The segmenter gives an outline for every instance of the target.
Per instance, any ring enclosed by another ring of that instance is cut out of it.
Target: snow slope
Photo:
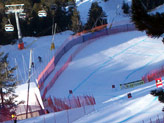
[[[98,2],[98,5],[102,7],[104,12],[106,13],[107,17],[107,22],[110,23],[111,23],[114,18],[114,20],[115,23],[125,23],[130,22],[130,20],[128,16],[124,14],[123,14],[122,10],[122,6],[123,0],[108,0],[107,2],[103,2],[102,0],[82,0],[82,3],[81,0],[76,0],[77,6],[77,8],[80,13],[80,17],[83,24],[85,24],[87,22],[88,16],[88,12],[91,6],[92,2]],[[130,5],[131,5],[131,0],[124,0],[124,1]]]
[[[164,55],[163,57],[164,50],[163,45],[160,38],[158,39],[154,39],[147,37],[145,33],[137,31],[132,31],[134,32],[129,32],[112,35],[99,38],[93,43],[89,45],[79,53],[71,63],[67,69],[62,74],[58,79],[55,84],[48,92],[47,96],[51,95],[58,97],[69,97],[68,91],[72,88],[74,95],[92,94],[95,97],[97,105],[95,107],[96,111],[74,122],[80,123],[87,122],[89,123],[94,122],[100,123],[101,122],[115,123],[116,122],[136,123],[145,121],[146,122],[150,121],[150,117],[154,121],[157,117],[157,115],[162,116],[162,111],[161,111],[163,104],[160,103],[157,98],[149,94],[151,90],[156,88],[154,81],[134,88],[121,90],[119,86],[120,84],[138,80],[140,80],[142,76],[152,69],[156,69],[163,65]],[[1,47],[0,51],[9,52],[9,60],[12,66],[15,63],[14,59],[17,58],[17,64],[24,66],[27,66],[26,68],[20,67],[19,69],[23,75],[20,75],[19,78],[22,76],[22,80],[26,80],[25,76],[27,76],[29,52],[30,48],[33,48],[34,52],[34,60],[37,64],[36,65],[36,72],[41,71],[50,59],[53,54],[50,50],[50,46],[52,37],[50,36],[44,36],[46,37],[41,37],[27,49],[21,51],[17,49],[17,45],[12,45]],[[99,1],[100,4],[106,12],[108,16],[108,22],[110,23],[113,18],[116,24],[121,24],[130,22],[130,18],[122,14],[121,6],[122,0],[110,0],[106,3]],[[94,0],[83,0],[83,2],[77,1],[78,9],[81,13],[81,18],[84,24],[86,22],[88,13],[89,7]],[[67,31],[61,34],[55,35],[55,44],[57,48],[62,44],[67,37],[69,37],[72,32]],[[65,62],[68,57],[79,46],[76,46],[67,53],[60,61],[57,67],[57,70]],[[41,117],[25,120],[21,122],[44,122],[42,116]],[[30,44],[35,38],[24,38],[25,45]],[[50,114],[43,117],[46,117],[46,122],[50,122],[53,116]],[[39,64],[37,60],[38,55],[42,56],[43,60],[43,63]],[[127,93],[132,92],[132,98],[130,99],[127,98]],[[22,55],[24,55],[26,63],[23,64]],[[116,84],[116,88],[112,89],[112,84]],[[126,2],[131,2],[130,0]]]
[[[10,61],[10,65],[13,66],[18,66],[18,68],[15,74],[17,75],[17,78],[20,82],[20,84],[26,83],[27,81],[28,75],[29,61],[30,51],[32,48],[32,60],[34,63],[34,69],[32,69],[32,74],[34,74],[31,79],[31,81],[35,82],[37,77],[47,64],[50,60],[56,51],[61,45],[72,33],[71,31],[67,31],[62,33],[56,34],[55,39],[55,46],[56,50],[55,51],[53,50],[51,51],[50,49],[52,41],[52,36],[45,36],[36,38],[34,37],[24,37],[23,40],[24,44],[26,48],[22,50],[19,50],[18,48],[18,44],[13,45],[9,45],[3,46],[0,48],[0,52],[10,53],[9,54],[8,60]],[[38,56],[41,56],[43,62],[41,63],[39,63]]]
[[[65,71],[58,79],[53,87],[48,92],[47,96],[68,97],[69,90],[73,90],[73,95],[93,94],[95,98],[97,103],[96,108],[98,111],[90,116],[85,116],[82,120],[76,122],[120,122],[126,119],[130,122],[135,121],[137,122],[155,115],[161,113],[162,105],[159,103],[156,97],[154,97],[149,94],[151,90],[156,88],[155,83],[153,82],[137,87],[133,89],[121,90],[119,84],[126,83],[133,81],[140,80],[142,76],[150,70],[158,68],[161,66],[164,59],[163,54],[164,50],[163,45],[160,39],[152,39],[148,37],[143,33],[137,31],[133,31],[135,32],[122,33],[110,36],[106,36],[98,39],[87,47],[81,52],[80,52]],[[133,96],[133,99],[127,99],[127,93],[131,92]],[[116,85],[116,89],[112,89],[112,84]],[[143,119],[136,119],[142,116]],[[145,104],[142,107],[141,104]],[[140,110],[137,108],[140,107]],[[100,114],[100,116],[96,116]],[[156,106],[153,108],[151,107]]]
[[[94,42],[81,51],[75,58],[69,66],[58,79],[53,87],[48,92],[47,96],[49,95],[57,97],[67,97],[70,95],[68,93],[71,88],[74,95],[92,94],[95,97],[97,105],[95,107],[96,111],[74,122],[80,123],[78,122],[84,123],[85,122],[89,123],[94,122],[100,123],[101,122],[109,122],[113,123],[117,122],[136,123],[145,121],[156,120],[158,114],[161,119],[163,113],[161,110],[163,105],[159,102],[157,98],[149,94],[151,90],[156,89],[155,82],[151,82],[134,88],[121,90],[118,84],[139,80],[146,73],[150,70],[158,68],[162,65],[164,60],[163,53],[164,52],[163,45],[160,39],[154,39],[147,37],[145,33],[135,31],[131,32],[122,33],[110,36],[106,36],[99,38]],[[43,122],[43,116],[35,121],[35,118],[22,122]],[[48,115],[44,117],[46,118],[46,122],[50,122],[53,116]],[[71,51],[62,58],[61,62],[69,56]],[[132,94],[132,98],[128,99],[127,95],[130,91]],[[116,84],[116,88],[112,89],[112,84]]]

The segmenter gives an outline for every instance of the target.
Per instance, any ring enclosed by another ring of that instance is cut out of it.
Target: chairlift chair
[[[5,31],[10,32],[14,31],[14,26],[11,24],[6,24],[5,27]]]
[[[74,3],[72,2],[68,2],[69,9],[70,8],[74,8]]]
[[[57,5],[55,4],[53,4],[50,6],[51,10],[57,10]]]
[[[19,16],[19,18],[24,19],[26,18],[26,13],[20,13]]]
[[[38,16],[41,17],[47,17],[47,12],[45,10],[41,10],[38,12]]]

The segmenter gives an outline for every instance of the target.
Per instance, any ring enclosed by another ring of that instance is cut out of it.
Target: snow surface
[[[153,10],[151,10],[153,11],[149,13],[153,14],[156,14],[156,12],[161,13],[163,13],[164,11],[164,5],[161,5],[159,6]]]
[[[109,36],[105,36],[97,39],[85,48],[76,56],[68,67],[58,79],[53,87],[48,92],[47,96],[51,95],[57,97],[66,97],[70,96],[68,93],[71,88],[74,95],[92,94],[96,100],[95,111],[75,121],[77,123],[90,123],[94,122],[101,123],[107,122],[108,123],[124,123],[122,122],[131,123],[147,122],[151,120],[156,120],[158,114],[160,118],[163,118],[162,108],[163,104],[159,102],[157,98],[149,94],[151,90],[156,89],[155,82],[152,82],[132,88],[121,90],[119,84],[140,80],[142,76],[151,70],[160,68],[163,64],[164,56],[164,50],[161,38],[157,39],[153,39],[146,36],[145,32],[133,31],[131,32],[121,33]],[[54,53],[61,45],[73,32],[67,31],[55,36],[55,43],[56,47],[55,51],[50,51],[52,36],[41,37],[26,49],[22,50],[18,50],[16,45],[1,46],[0,51],[9,52],[9,59],[11,66],[18,64],[18,79],[21,83],[26,83],[28,72],[29,52],[32,47],[33,51],[33,55],[35,66],[33,80],[35,80],[40,71],[41,71],[51,58]],[[108,16],[108,22],[110,23],[114,17],[114,24],[120,24],[129,23],[130,21],[129,17],[123,14],[121,8],[122,0],[110,0],[106,3],[99,1],[100,6],[101,5]],[[83,23],[87,21],[88,10],[92,2],[97,0],[83,0],[82,2],[79,0],[77,4]],[[19,121],[24,123],[37,122],[39,123],[45,120],[49,122],[54,122],[53,113],[48,115],[44,115],[40,117]],[[57,69],[59,69],[64,64],[67,59],[80,45],[77,45],[70,50],[59,62]],[[35,37],[27,37],[23,39],[25,46],[27,46],[34,41]],[[38,56],[42,56],[44,62],[39,63],[37,59]],[[127,93],[132,92],[132,98],[127,98]],[[116,88],[112,89],[112,84],[116,84]],[[128,2],[132,2],[129,0],[125,1]],[[77,111],[76,115],[78,115]]]
[[[163,105],[160,103],[157,98],[149,94],[151,90],[156,88],[155,82],[151,82],[134,88],[121,90],[119,84],[133,81],[141,79],[142,76],[150,70],[159,68],[163,63],[163,55],[164,51],[163,46],[161,39],[154,39],[147,37],[145,33],[134,31],[132,32],[122,33],[110,36],[105,36],[96,40],[95,42],[91,44],[78,54],[63,74],[59,78],[56,82],[54,86],[48,92],[47,96],[50,95],[58,97],[68,97],[69,88],[73,90],[74,95],[92,94],[95,97],[97,105],[95,107],[96,111],[74,122],[89,122],[87,123],[96,122],[125,122],[132,123],[145,121],[156,120],[158,114],[162,119],[163,113],[161,110]],[[36,122],[43,122],[43,116],[40,118],[27,120],[27,122],[35,121]],[[69,52],[62,58],[61,62],[69,56],[74,50]],[[53,113],[51,118],[50,115],[45,116],[47,122],[54,116]],[[127,93],[132,92],[132,98],[130,99],[127,98]],[[116,85],[116,89],[112,89],[112,84]]]
[[[93,43],[88,46],[75,57],[69,66],[58,79],[55,84],[48,92],[47,96],[68,97],[69,90],[73,90],[73,95],[78,95],[89,94],[94,95],[97,104],[95,112],[77,121],[78,122],[121,122],[125,121],[130,123],[133,122],[142,122],[142,120],[150,120],[149,118],[158,114],[162,113],[162,104],[158,102],[157,98],[150,95],[150,91],[156,88],[155,83],[153,82],[131,89],[120,90],[119,84],[126,83],[133,81],[140,80],[142,76],[146,74],[150,70],[159,68],[163,63],[163,51],[164,53],[163,45],[160,39],[152,39],[146,36],[146,34],[138,31],[134,31],[132,32],[122,33],[110,36],[106,36],[98,39]],[[127,93],[131,92],[133,97],[132,99],[127,99]],[[116,85],[116,89],[112,89],[112,84]],[[70,55],[68,52],[68,56],[66,55],[62,58],[64,59]]]

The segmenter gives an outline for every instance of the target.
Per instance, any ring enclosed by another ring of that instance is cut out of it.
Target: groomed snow
[[[70,88],[72,90],[74,95],[79,95],[88,94],[94,96],[96,100],[95,111],[74,122],[79,123],[90,123],[95,122],[100,123],[104,122],[109,123],[124,123],[134,123],[145,122],[149,122],[151,117],[152,121],[157,119],[159,114],[159,118],[163,119],[163,114],[162,110],[163,104],[158,101],[157,97],[150,95],[150,91],[156,88],[155,81],[134,88],[121,90],[119,86],[120,84],[138,80],[144,75],[151,70],[160,68],[163,64],[164,56],[164,47],[161,41],[161,38],[157,39],[153,39],[146,36],[145,32],[134,31],[114,35],[101,37],[89,45],[78,54],[67,68],[58,79],[53,87],[48,92],[47,96],[51,95],[57,97],[68,97]],[[15,60],[19,67],[18,72],[17,72],[22,83],[26,83],[28,72],[29,52],[32,47],[33,51],[33,54],[36,72],[35,71],[34,81],[37,76],[51,58],[54,53],[61,45],[73,32],[67,31],[55,36],[55,43],[56,47],[55,51],[50,51],[50,48],[52,36],[48,36],[37,38],[37,41],[26,49],[22,50],[18,50],[16,45],[1,46],[0,51],[9,52],[9,59],[11,66],[15,65]],[[105,3],[101,1],[98,1],[108,16],[108,22],[110,23],[114,17],[114,24],[120,24],[129,23],[130,21],[129,17],[123,14],[121,8],[122,0],[110,0]],[[83,0],[83,3],[78,0],[77,4],[83,23],[86,23],[89,7],[94,0]],[[51,114],[31,119],[20,121],[24,123],[35,122],[44,122],[44,116],[47,122],[54,122],[53,113]],[[61,59],[57,67],[58,70],[70,55],[79,45],[74,47]],[[35,39],[31,37],[27,37],[23,39],[26,47]],[[37,57],[42,55],[43,63],[39,63]],[[132,98],[127,98],[127,93],[132,92]],[[112,89],[112,84],[116,84],[116,88]],[[127,0],[128,3],[131,4],[131,0]]]

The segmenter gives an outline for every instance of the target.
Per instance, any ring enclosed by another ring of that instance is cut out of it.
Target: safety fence
[[[153,116],[144,120],[142,120],[142,123],[164,123],[164,115],[160,114],[159,114],[155,116]]]
[[[38,85],[40,89],[43,89],[44,85],[44,82],[51,73],[55,68],[55,67],[64,54],[68,51],[74,46],[78,44],[80,44],[92,40],[90,39],[95,39],[102,36],[115,34],[117,33],[131,31],[136,30],[135,26],[132,24],[128,24],[124,25],[121,25],[108,28],[103,28],[105,29],[99,30],[97,28],[96,32],[91,32],[86,34],[82,34],[79,36],[73,36],[65,43],[61,46],[55,54],[55,55],[48,64],[38,77]],[[48,93],[47,92],[47,89],[48,91],[50,86],[51,88],[54,83],[53,81],[56,80],[65,69],[68,65],[69,63],[72,59],[72,57],[70,57],[60,70],[57,72],[56,73],[53,78],[49,85],[45,88],[44,92]],[[76,55],[78,53],[74,53],[72,56]],[[77,52],[79,52],[78,50]]]
[[[70,98],[65,98],[63,99],[59,98],[55,98],[54,96],[53,100],[51,96],[44,101],[45,110],[49,112],[57,112],[70,109],[83,107],[85,106],[92,105],[92,106],[96,104],[95,99],[93,96],[89,96],[88,95],[84,96],[73,96]]]
[[[12,120],[11,114],[12,115],[8,109],[8,108],[3,107],[5,108],[0,108],[0,122],[11,120]]]
[[[162,67],[156,70],[153,70],[148,73],[142,77],[142,79],[146,84],[146,82],[150,82],[156,79],[164,76],[164,66],[162,66]]]
[[[16,114],[15,117],[12,117],[13,114],[11,113],[10,112],[8,109],[4,108],[5,109],[0,109],[0,122],[8,121],[13,119],[17,118],[17,120],[27,119],[26,118],[26,112],[27,106],[25,105],[19,105],[16,110]],[[28,118],[39,116],[43,114],[45,114],[44,110],[39,107],[41,106],[35,105],[29,105],[28,110],[28,114],[27,112]]]
[[[79,46],[69,57],[64,65],[57,71],[55,75],[52,79],[47,85],[46,87],[45,85],[45,87],[42,94],[42,99],[45,99],[45,97],[47,93],[47,91],[51,89],[51,86],[52,88],[58,78],[62,73],[63,71],[64,73],[64,71],[68,66],[74,57],[83,49],[91,43],[95,41],[93,40],[89,40],[89,41],[82,43],[83,44]],[[39,89],[42,90],[42,88]]]
[[[11,109],[5,107],[1,108],[0,109],[0,122],[7,121],[17,118],[15,119],[20,120],[33,117],[39,116],[45,114],[45,112],[40,103],[38,98],[36,94],[34,94],[36,99],[35,103],[33,104],[29,104],[28,107],[28,112],[27,109],[27,105],[25,104],[21,104],[16,107],[12,108],[13,109],[9,108]]]
[[[49,114],[38,116],[40,117],[32,118],[28,119],[19,121],[19,123],[26,123],[24,122],[29,123],[71,123],[88,114],[94,111],[95,111],[94,107],[91,105],[87,106],[78,108],[75,108],[71,109],[58,112],[48,113]],[[14,123],[12,122],[4,122],[7,123]]]

